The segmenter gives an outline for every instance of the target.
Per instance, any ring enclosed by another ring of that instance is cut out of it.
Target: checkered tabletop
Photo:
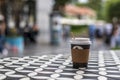
[[[91,52],[89,60],[88,67],[86,70],[85,68],[73,69],[72,66],[71,57],[67,55],[57,54],[59,55],[48,55],[38,56],[34,56],[28,57],[30,56],[24,57],[13,57],[0,59],[0,80],[120,80],[120,54],[118,54],[114,51],[97,51],[95,52]]]

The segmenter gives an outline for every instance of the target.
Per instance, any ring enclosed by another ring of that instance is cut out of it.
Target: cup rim
[[[74,41],[71,41],[71,44],[76,44],[80,45],[78,44],[85,45],[91,45],[91,41],[84,41],[80,42],[76,41],[72,42]]]
[[[90,39],[89,38],[85,38],[75,37],[77,38],[72,38],[72,40],[84,41],[90,41]]]
[[[71,41],[70,39],[70,43],[73,44],[79,44],[84,45],[88,45],[92,44],[89,38],[77,38],[73,39],[73,37]]]

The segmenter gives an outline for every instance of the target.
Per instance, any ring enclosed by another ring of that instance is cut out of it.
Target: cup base
[[[87,63],[77,63],[73,62],[73,68],[76,68],[77,69],[81,67],[81,68],[85,68],[83,67],[87,68]]]

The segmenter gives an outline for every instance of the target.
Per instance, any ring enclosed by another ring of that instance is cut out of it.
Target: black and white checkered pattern
[[[113,51],[97,51],[95,52],[91,52],[88,64],[88,68],[87,69],[83,68],[75,69],[72,68],[72,64],[71,57],[67,55],[57,54],[59,55],[50,55],[36,56],[28,57],[30,56],[22,57],[13,57],[0,59],[0,80],[120,80],[120,54],[117,54]]]

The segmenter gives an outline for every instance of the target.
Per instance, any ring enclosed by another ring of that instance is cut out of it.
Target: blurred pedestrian
[[[103,34],[104,32],[103,27],[105,27],[101,24],[103,23],[97,23],[96,28],[95,34],[96,38],[101,39],[103,38]]]
[[[36,38],[37,34],[38,36],[39,30],[38,26],[34,23],[33,18],[34,17],[30,16],[28,21],[24,28],[24,35],[23,33],[24,37],[25,43],[28,43],[28,40],[33,43],[37,43]]]
[[[52,35],[53,33],[52,38],[52,44],[55,45],[59,45],[62,41],[62,32],[63,34],[62,29],[61,23],[60,25],[56,20],[53,24]]]
[[[118,24],[114,23],[113,24],[112,32],[111,41],[111,48],[116,48],[114,47],[118,46],[119,42],[119,33]]]
[[[32,30],[31,34],[33,37],[35,44],[37,42],[36,39],[36,38],[40,32],[39,33],[39,29],[37,25],[35,23],[33,27],[32,26]]]
[[[63,38],[66,42],[70,37],[70,26],[66,24],[63,24]]]
[[[6,28],[4,20],[4,17],[1,13],[0,15],[0,53],[4,55],[7,55],[8,53],[6,48],[5,50],[5,30]]]
[[[112,31],[112,24],[111,23],[107,23],[105,26],[104,31],[105,37],[104,35],[105,39],[105,43],[109,46],[110,46],[111,35]]]
[[[90,24],[92,25],[89,25],[89,32],[88,30],[89,36],[91,41],[93,42],[95,38],[95,34],[96,28],[94,24]]]

